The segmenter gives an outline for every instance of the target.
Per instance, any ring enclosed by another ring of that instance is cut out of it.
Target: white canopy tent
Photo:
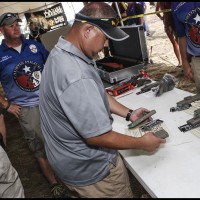
[[[24,14],[24,12],[29,11],[33,11],[31,12],[43,10],[48,8],[60,2],[1,2],[0,5],[0,15],[6,12],[9,12],[18,13],[23,22],[21,27],[23,31],[24,30],[26,26],[26,20]],[[74,14],[77,12],[84,6],[82,2],[61,2],[63,6],[64,11],[68,21],[71,21],[73,18],[74,20]],[[1,39],[3,39],[3,37],[1,33],[0,34],[0,42],[1,44]],[[25,33],[24,31],[23,33]]]
[[[37,10],[37,11],[41,9],[48,8],[48,6],[51,6],[59,2],[1,2],[0,5],[0,15],[6,12],[11,12],[18,13],[19,15],[24,13],[24,12],[29,10],[33,11]]]
[[[23,13],[27,11],[36,11],[43,10],[46,8],[48,8],[60,2],[1,2],[0,5],[0,15],[6,12],[11,12],[18,13],[20,17],[23,17]],[[71,18],[68,14],[72,12],[74,13],[79,11],[83,6],[83,3],[81,2],[61,2],[68,20],[69,17],[71,21]]]

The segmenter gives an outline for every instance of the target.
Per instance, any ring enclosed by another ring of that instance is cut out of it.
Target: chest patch
[[[37,51],[38,51],[36,46],[33,44],[32,43],[29,47],[30,49],[33,53],[37,53]]]
[[[13,76],[14,80],[16,83],[22,90],[31,92],[34,91],[38,90],[41,80],[41,74],[42,70],[41,66],[36,63],[37,62],[29,61],[23,61],[25,62],[20,62],[15,68],[13,72]]]
[[[193,10],[187,14],[189,15],[186,16],[185,23],[187,24],[188,32],[189,33],[188,36],[189,39],[193,45],[194,46],[198,48],[200,48],[200,8],[195,8],[197,9]]]

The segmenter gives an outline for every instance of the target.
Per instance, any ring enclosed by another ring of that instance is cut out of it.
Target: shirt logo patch
[[[39,89],[39,87],[41,80],[41,76],[42,70],[41,66],[37,63],[33,61],[23,61],[25,62],[20,62],[15,68],[13,72],[13,76],[16,83],[22,90],[30,92],[35,91]]]
[[[38,51],[36,46],[33,44],[32,43],[29,47],[30,49],[33,53],[37,53],[37,51]]]
[[[190,11],[186,17],[185,22],[187,25],[188,33],[189,33],[187,37],[191,41],[192,45],[198,48],[200,48],[200,8],[195,8],[197,9],[191,11],[191,13]]]

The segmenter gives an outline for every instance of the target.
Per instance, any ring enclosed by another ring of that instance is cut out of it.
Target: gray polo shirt
[[[117,151],[115,150],[93,146],[89,146],[85,143],[84,138],[88,138],[100,135],[112,130],[112,123],[113,119],[111,115],[105,89],[97,71],[95,62],[87,57],[77,48],[67,41],[60,37],[58,42],[50,54],[45,65],[42,75],[42,80],[40,86],[40,96],[39,105],[41,116],[41,125],[46,144],[45,147],[48,159],[55,172],[62,181],[67,184],[77,186],[82,186],[89,185],[101,180],[110,173],[108,166],[109,162],[116,163],[116,159]]]

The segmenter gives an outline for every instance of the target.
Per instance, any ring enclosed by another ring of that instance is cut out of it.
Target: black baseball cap
[[[18,16],[17,14],[13,13],[5,13],[1,15],[0,18],[0,26],[5,25],[10,25],[16,21],[16,20],[20,22],[22,22],[22,21]]]
[[[75,16],[75,20],[84,23],[88,23],[93,25],[99,28],[106,36],[112,40],[117,41],[121,41],[126,39],[130,36],[122,30],[118,27],[117,28],[118,21],[119,23],[119,19],[117,16],[112,18],[96,18],[84,15],[80,13],[77,13]]]

